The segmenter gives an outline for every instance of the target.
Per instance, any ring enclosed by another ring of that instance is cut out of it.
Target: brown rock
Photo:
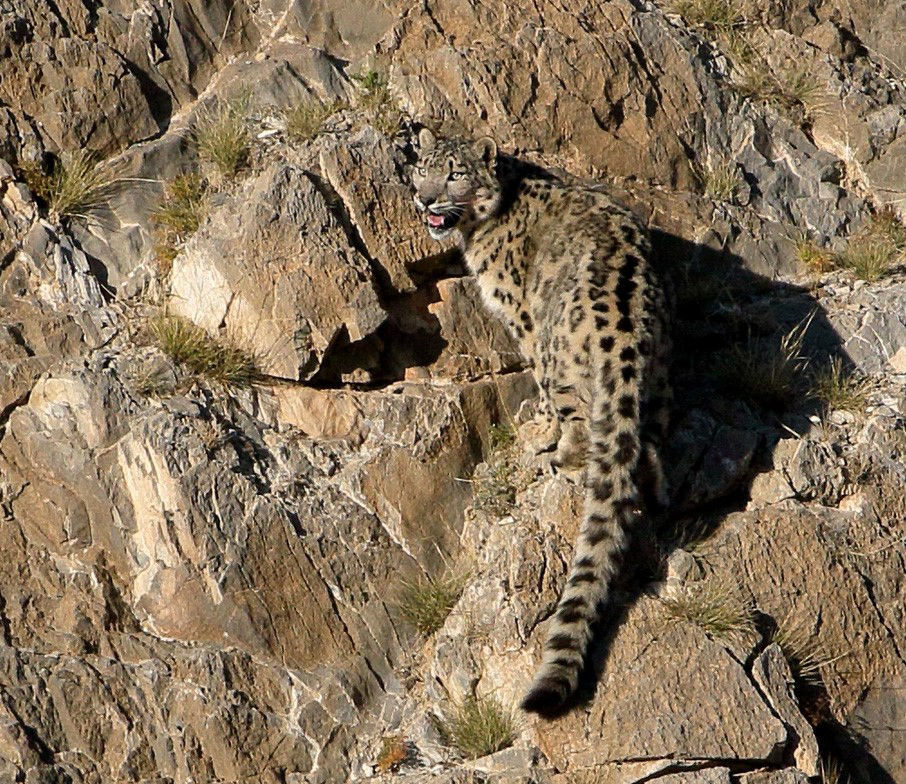
[[[404,159],[387,138],[378,134],[372,128],[367,128],[350,140],[331,139],[321,148],[320,165],[327,180],[340,197],[369,257],[375,260],[385,272],[393,289],[398,292],[412,291],[415,286],[407,270],[407,263],[437,253],[440,246],[429,237],[413,206],[411,186],[403,175]]]
[[[347,239],[339,221],[307,175],[292,166],[275,164],[251,181],[243,184],[212,216],[175,261],[171,275],[170,312],[187,317],[213,333],[222,327],[228,335],[258,358],[263,372],[289,379],[307,379],[316,372],[327,350],[341,338],[356,343],[372,333],[386,319],[368,263]]]

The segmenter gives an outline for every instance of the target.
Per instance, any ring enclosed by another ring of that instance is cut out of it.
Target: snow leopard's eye
[[[418,176],[422,177],[426,176],[427,172],[427,170],[425,166],[417,166],[415,170],[415,171]]]
[[[457,171],[452,171],[448,177],[452,180],[457,180],[461,179],[465,176],[465,172]]]

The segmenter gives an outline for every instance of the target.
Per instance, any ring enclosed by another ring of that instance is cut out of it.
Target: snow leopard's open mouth
[[[458,223],[462,214],[461,210],[454,208],[446,208],[441,210],[437,210],[429,207],[425,214],[425,219],[430,236],[435,239],[442,239],[447,236]]]

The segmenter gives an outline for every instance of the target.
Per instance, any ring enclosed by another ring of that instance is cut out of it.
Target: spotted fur
[[[629,531],[640,512],[638,477],[643,469],[653,477],[656,497],[663,504],[666,495],[657,451],[665,434],[669,396],[664,302],[649,265],[650,247],[648,235],[633,214],[600,190],[573,186],[532,173],[498,154],[493,140],[484,139],[474,144],[451,139],[437,139],[428,131],[421,131],[419,158],[414,170],[415,201],[433,237],[440,239],[458,231],[467,267],[476,276],[484,302],[503,319],[533,366],[541,394],[541,416],[560,433],[552,465],[566,467],[587,466],[585,513],[567,581],[549,627],[540,669],[522,704],[524,709],[544,714],[558,711],[575,692],[594,624],[609,596]]]

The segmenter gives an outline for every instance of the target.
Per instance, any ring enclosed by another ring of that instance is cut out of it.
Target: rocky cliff
[[[151,0],[147,3],[10,0],[0,12],[0,782],[338,782],[772,784],[906,781],[906,208],[906,4],[899,2],[692,0],[566,4],[553,1]],[[675,409],[668,455],[672,508],[637,535],[617,607],[601,628],[580,705],[556,721],[540,721],[512,710],[529,680],[567,566],[582,500],[576,477],[550,474],[530,447],[535,385],[513,342],[483,310],[454,250],[430,243],[412,210],[406,172],[418,124],[453,133],[494,135],[502,148],[559,175],[610,187],[652,226],[659,263],[676,288]]]

